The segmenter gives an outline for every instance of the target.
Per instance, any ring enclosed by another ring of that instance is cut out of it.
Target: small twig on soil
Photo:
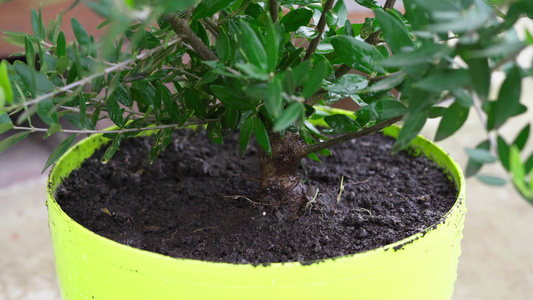
[[[217,226],[212,226],[210,227],[200,228],[193,231],[194,232],[196,233],[197,232],[210,229],[215,229],[219,227]]]
[[[344,183],[343,185],[344,179],[344,175],[343,177],[342,175],[341,180],[339,191],[337,198],[337,203],[339,202],[342,194],[344,190]]]
[[[311,200],[306,203],[304,211],[305,210],[306,212],[315,201],[316,203],[316,199],[318,195],[319,191],[319,189],[317,188],[314,196],[312,200]]]
[[[372,215],[371,211],[365,208],[359,208],[356,210],[360,211],[364,211],[368,213],[370,217],[371,215],[372,217]]]
[[[236,200],[240,198],[242,198],[246,200],[255,205],[261,205],[268,206],[272,206],[272,204],[268,203],[257,202],[252,200],[249,198],[245,196],[241,195],[228,195],[218,194],[222,197],[225,198],[230,198]]]

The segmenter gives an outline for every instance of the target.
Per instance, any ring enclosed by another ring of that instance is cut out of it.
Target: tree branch
[[[278,1],[274,0],[270,0],[269,3],[269,9],[272,21],[273,21],[274,24],[278,19],[279,17],[279,6]]]
[[[381,30],[377,30],[379,31],[374,32],[367,37],[368,38],[364,41],[372,45],[376,45],[382,41],[379,37],[381,33]],[[383,9],[387,10],[388,9],[393,9],[393,8],[395,4],[396,0],[387,0],[383,7]]]
[[[171,25],[174,30],[183,41],[190,45],[197,54],[203,59],[207,61],[218,60],[218,58],[201,40],[191,29],[185,20],[180,17],[176,14],[166,15],[165,18]]]
[[[392,9],[394,7],[396,0],[387,0],[383,7],[385,9]]]
[[[350,132],[335,138],[319,143],[306,146],[306,154],[310,154],[336,145],[341,144],[350,140],[364,136],[373,134],[401,120],[403,116],[399,116],[387,120],[370,127],[364,128],[356,132]]]
[[[313,53],[314,53],[323,34],[325,29],[326,23],[326,16],[327,12],[331,10],[335,1],[336,0],[327,0],[325,4],[324,5],[322,13],[319,21],[317,26],[318,34],[311,42],[306,52],[304,59],[305,60],[309,59]]]

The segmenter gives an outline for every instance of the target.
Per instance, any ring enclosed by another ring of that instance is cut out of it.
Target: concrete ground
[[[453,300],[530,299],[533,293],[533,206],[525,202],[511,186],[495,188],[484,185],[475,179],[467,179],[467,216],[455,292]],[[48,155],[51,150],[39,140],[28,139],[0,155],[0,299],[9,299],[47,300],[60,299],[54,265],[53,253],[48,228],[46,206],[46,181],[45,175],[39,175]],[[466,125],[454,137],[439,143],[447,151],[464,167],[467,161],[464,146],[472,147],[486,137],[473,110]],[[529,106],[530,112],[522,117],[517,123],[524,124],[533,120],[533,81],[523,81],[523,103]],[[426,136],[433,137],[439,122],[433,120],[427,124],[423,132]],[[502,129],[512,139],[520,128],[512,127],[514,123]],[[501,174],[501,168],[495,166],[481,170],[489,174]],[[522,58],[525,63],[531,63],[531,56]],[[493,83],[497,87],[499,80],[496,76]],[[533,146],[533,137],[530,137],[530,150]]]

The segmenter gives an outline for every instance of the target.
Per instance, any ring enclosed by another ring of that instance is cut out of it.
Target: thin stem
[[[392,9],[394,7],[396,0],[387,0],[383,7],[385,9]]]
[[[385,128],[401,120],[403,116],[399,116],[387,120],[370,127],[365,128],[358,131],[354,132],[347,133],[338,137],[319,143],[307,146],[305,150],[306,150],[306,154],[310,154],[348,141],[356,138],[376,133]]]
[[[62,129],[58,132],[66,133],[75,134],[98,134],[115,133],[119,134],[123,133],[140,132],[160,129],[175,128],[185,127],[193,125],[201,125],[210,122],[214,122],[219,120],[217,119],[207,119],[205,120],[199,120],[196,122],[190,122],[182,125],[176,124],[172,124],[155,126],[151,127],[135,128],[130,128],[115,130],[78,130]],[[45,128],[26,127],[16,126],[11,129],[17,130],[33,132],[48,132],[49,129]]]
[[[269,3],[269,9],[272,21],[274,23],[278,20],[279,16],[279,5],[278,1],[274,0],[270,0]]]
[[[127,67],[135,61],[144,59],[161,50],[166,48],[168,46],[174,45],[180,41],[180,39],[176,39],[169,42],[168,45],[162,45],[137,55],[134,59],[130,59],[105,69],[103,72],[93,74],[78,81],[72,82],[72,83],[59,88],[56,90],[40,96],[23,104],[29,106],[43,101],[58,94],[65,92],[71,92],[72,89],[79,86],[83,86],[99,76],[105,75],[115,71],[121,70]]]
[[[305,60],[309,59],[315,51],[324,32],[326,24],[326,16],[327,12],[331,10],[335,1],[336,0],[327,0],[325,4],[324,5],[322,13],[319,21],[317,27],[318,35],[311,42],[306,52],[304,59]]]

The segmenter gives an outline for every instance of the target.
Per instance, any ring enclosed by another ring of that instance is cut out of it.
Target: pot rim
[[[282,266],[285,268],[292,267],[319,265],[325,262],[342,261],[356,256],[361,257],[391,250],[397,251],[423,237],[428,233],[437,229],[441,224],[445,223],[448,218],[460,209],[465,198],[465,178],[458,163],[445,151],[442,148],[423,136],[419,135],[413,140],[409,147],[414,156],[425,155],[439,166],[443,168],[448,177],[454,182],[458,191],[456,201],[449,211],[433,224],[415,234],[390,244],[366,251],[323,259],[307,261],[303,263],[297,261],[293,262],[276,262],[254,266],[253,264],[235,264],[224,262],[216,262],[182,258],[176,258],[153,252],[128,246],[94,233],[72,219],[69,215],[65,213],[55,199],[55,190],[64,177],[69,175],[71,171],[79,167],[86,157],[79,161],[77,166],[70,168],[65,176],[56,175],[61,172],[59,167],[68,155],[91,141],[97,145],[92,146],[90,156],[97,149],[106,143],[108,139],[103,137],[103,134],[97,134],[82,140],[72,147],[55,163],[50,172],[47,179],[47,193],[48,199],[46,203],[49,210],[53,207],[74,226],[79,230],[88,234],[94,239],[112,243],[117,247],[123,247],[129,251],[141,254],[153,256],[174,261],[176,260],[186,263],[208,266],[212,265],[229,266],[240,268],[253,266],[254,268],[263,267],[271,267],[278,268]],[[395,137],[400,130],[400,126],[394,125],[384,129],[383,134]],[[151,133],[146,131],[145,136]]]

